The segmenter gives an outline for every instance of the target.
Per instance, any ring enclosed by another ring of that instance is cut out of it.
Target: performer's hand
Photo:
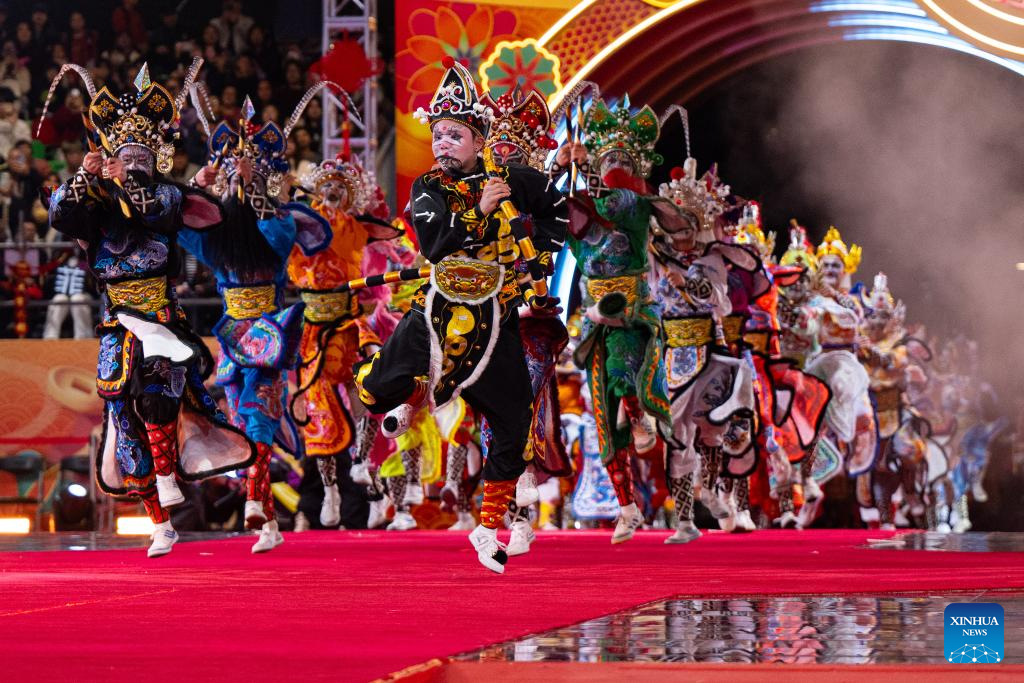
[[[555,162],[562,168],[568,167],[572,161],[580,164],[587,161],[587,151],[585,146],[579,143],[563,145],[556,154]]]
[[[253,169],[251,160],[244,157],[239,160],[236,166],[236,170],[238,174],[247,186],[252,180]]]
[[[92,151],[87,153],[84,157],[82,165],[86,172],[94,176],[99,175],[102,169],[103,161],[102,153],[96,151]]]
[[[117,156],[106,160],[103,165],[102,173],[105,178],[117,179],[124,183],[127,177],[123,162]]]
[[[201,168],[194,178],[196,184],[201,188],[209,187],[216,180],[217,170],[212,165],[208,165]]]
[[[291,173],[286,173],[282,179],[280,193],[279,191],[278,198],[281,203],[288,203],[291,199],[291,188],[296,182],[296,177]]]
[[[481,211],[485,216],[493,212],[500,202],[511,195],[511,191],[508,185],[502,180],[498,178],[490,178],[485,186],[479,204]]]

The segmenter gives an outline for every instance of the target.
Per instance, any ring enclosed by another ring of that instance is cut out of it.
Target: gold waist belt
[[[594,279],[586,278],[586,289],[590,297],[597,302],[607,295],[613,293],[619,293],[625,296],[629,306],[633,306],[638,301],[640,294],[640,276],[631,275]]]
[[[744,323],[744,317],[739,315],[728,315],[723,321],[723,330],[725,337],[727,343],[734,343],[742,340],[742,330]]]
[[[127,281],[115,284],[107,284],[107,296],[112,306],[122,306],[148,313],[154,313],[165,308],[170,304],[167,288],[167,281],[165,277],[156,277],[137,280]]]
[[[877,412],[881,413],[898,410],[900,406],[900,391],[898,387],[888,387],[879,389],[874,392]]]
[[[759,330],[755,331],[748,331],[743,334],[743,338],[752,348],[752,350],[763,354],[768,353],[768,347],[771,336],[771,332],[764,330]]]
[[[257,318],[264,313],[271,313],[277,311],[275,286],[271,285],[244,287],[234,287],[222,289],[222,294],[225,304],[225,313],[237,320]]]
[[[351,292],[313,292],[303,291],[300,295],[302,300],[305,304],[305,319],[311,322],[318,323],[332,322],[355,314],[356,301]]]
[[[681,319],[663,319],[663,325],[666,337],[666,345],[671,348],[691,346],[703,346],[711,343],[713,339],[713,321],[709,318],[685,318]]]

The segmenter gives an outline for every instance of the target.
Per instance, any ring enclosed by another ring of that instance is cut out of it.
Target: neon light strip
[[[593,57],[564,85],[563,89],[555,93],[549,101],[549,108],[553,109],[558,106],[565,94],[584,78],[595,68],[634,37],[678,12],[696,4],[702,0],[680,0],[677,4],[648,17],[623,33]]]
[[[935,3],[934,0],[920,0],[926,5],[936,14],[959,31],[983,43],[1004,51],[1024,56],[1024,47],[1010,44],[989,37],[967,26],[953,17]]]
[[[564,15],[551,27],[542,35],[538,41],[540,46],[545,46],[547,42],[551,40],[569,24],[573,20],[597,0],[583,0]]]
[[[847,2],[846,1],[824,1],[811,3],[808,9],[811,13],[849,11],[860,11],[894,13],[926,17],[927,13],[913,2],[899,2],[895,0],[891,2]]]
[[[955,37],[943,37],[896,29],[889,30],[878,28],[873,29],[853,30],[844,33],[844,40],[887,40],[916,43],[951,49],[984,59],[1015,72],[1019,75],[1024,76],[1024,62],[1007,59],[985,51]]]
[[[1024,17],[1006,13],[994,7],[989,6],[980,0],[967,0],[970,4],[983,11],[1001,20],[1024,26]]]
[[[837,17],[828,21],[829,26],[839,27],[848,26],[853,27],[862,26],[867,27],[874,26],[894,28],[900,28],[944,35],[949,35],[949,31],[932,19],[898,19],[890,17],[867,14],[856,14]]]

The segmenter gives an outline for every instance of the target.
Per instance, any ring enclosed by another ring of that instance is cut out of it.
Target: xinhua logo
[[[1004,611],[1001,605],[994,603],[953,603],[946,606],[944,613],[944,638],[945,658],[949,663],[967,664],[998,663],[1004,659]]]

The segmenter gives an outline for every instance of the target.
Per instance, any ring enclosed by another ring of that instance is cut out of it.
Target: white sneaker
[[[675,533],[664,541],[665,544],[685,544],[697,539],[702,535],[700,531],[690,519],[684,522],[677,522],[677,527]]]
[[[156,485],[160,507],[167,508],[183,503],[185,498],[177,483],[175,474],[169,475],[156,475]]]
[[[364,459],[363,461],[352,463],[352,467],[348,468],[348,475],[350,479],[356,483],[364,486],[368,486],[374,482],[370,477],[370,467]]]
[[[629,540],[634,536],[635,532],[643,523],[643,518],[635,502],[621,508],[621,510],[611,540],[611,544],[617,544],[625,542]]]
[[[387,531],[405,531],[417,528],[417,523],[414,517],[408,512],[397,512],[393,520],[387,527]]]
[[[972,524],[969,518],[959,516],[952,527],[952,533],[959,534],[965,533],[972,528]]]
[[[369,506],[369,514],[367,524],[367,529],[376,529],[382,526],[388,521],[386,516],[390,503],[390,499],[386,496],[378,500],[370,501]]]
[[[823,492],[819,485],[813,477],[809,477],[803,481],[803,496],[805,501],[814,502],[823,496]]]
[[[252,546],[251,553],[256,554],[268,552],[273,549],[282,544],[284,540],[279,531],[277,519],[264,523],[260,531],[257,542]]]
[[[447,529],[450,531],[471,531],[475,528],[477,524],[472,514],[467,511],[459,511],[457,514],[457,521]]]
[[[538,502],[540,498],[540,493],[537,487],[537,483],[535,473],[528,469],[519,478],[516,485],[516,503],[519,508],[527,508]]]
[[[889,531],[895,531],[897,527],[892,523],[886,523],[880,525],[880,530]]]
[[[424,498],[423,486],[418,482],[407,485],[405,495],[402,504],[410,506],[423,504]]]
[[[644,455],[652,451],[655,447],[657,443],[657,433],[650,417],[645,414],[641,417],[636,419],[631,419],[631,432],[633,440],[634,449],[638,455]]]
[[[983,503],[987,502],[988,498],[987,493],[984,489],[981,482],[979,481],[972,486],[972,494],[975,501],[979,503]]]
[[[726,516],[719,518],[715,515],[718,520],[721,530],[732,533],[735,529],[737,524],[737,512],[735,504],[735,500],[732,492],[726,493],[724,491],[713,497],[718,501],[718,509],[726,512]]]
[[[338,490],[338,484],[333,484],[324,487],[324,501],[320,506],[320,523],[327,527],[335,527],[341,524],[341,491]]]
[[[246,528],[253,529],[259,529],[268,522],[263,508],[263,504],[259,501],[253,500],[247,500],[245,504],[244,512]]]
[[[310,522],[303,512],[299,511],[295,517],[293,531],[299,533],[309,531],[310,527]]]
[[[724,519],[730,516],[732,512],[722,499],[712,491],[706,488],[702,488],[700,496],[700,500],[704,504],[715,519],[720,520]]]
[[[774,524],[783,529],[807,528],[801,524],[800,519],[791,511],[787,511],[774,521]],[[807,508],[811,504],[805,503],[804,508]],[[803,509],[801,511],[803,514]]]
[[[755,531],[757,529],[756,525],[753,521],[749,510],[738,511],[735,517],[735,526],[732,533],[747,533]]]
[[[818,517],[820,508],[823,502],[823,498],[819,498],[810,502],[805,501],[800,510],[797,523],[795,528],[804,529],[809,528]]]
[[[530,545],[536,538],[535,532],[529,522],[522,520],[517,520],[512,525],[510,538],[507,548],[507,555],[510,557],[524,554],[530,551]]]
[[[941,522],[937,524],[935,531],[938,533],[942,533],[947,534],[952,532],[951,526],[946,522]]]
[[[152,536],[152,542],[147,552],[149,558],[159,557],[170,553],[173,546],[180,537],[171,525],[170,521],[155,524],[155,529]]]
[[[506,546],[497,540],[497,530],[487,528],[479,524],[468,537],[477,553],[479,562],[485,567],[499,574],[503,573],[508,557]]]

